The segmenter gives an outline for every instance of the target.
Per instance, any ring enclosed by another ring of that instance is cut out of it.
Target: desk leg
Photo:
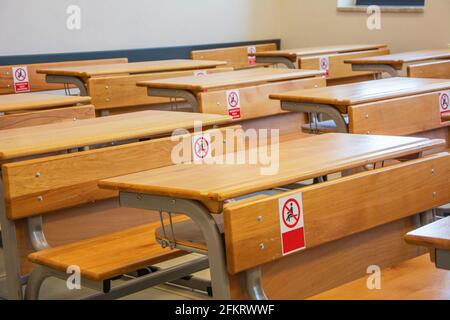
[[[22,278],[20,272],[20,260],[16,235],[16,229],[14,221],[8,219],[6,215],[6,210],[3,191],[3,183],[0,178],[0,214],[1,232],[3,244],[4,258],[6,277],[5,279],[7,292],[7,299],[14,300],[23,300],[22,287]]]
[[[399,71],[388,65],[380,65],[376,64],[372,65],[368,64],[364,65],[359,65],[353,64],[352,66],[352,70],[355,71],[367,71],[380,72],[384,72],[388,73],[391,77],[398,77],[400,76]]]
[[[287,68],[292,69],[298,69],[294,62],[289,59],[285,57],[256,57],[256,62],[259,63],[265,64],[266,63],[277,64],[281,64],[286,66]]]
[[[330,105],[319,105],[313,104],[301,103],[282,101],[281,104],[281,108],[284,110],[296,112],[307,113],[320,113],[328,115],[336,124],[337,132],[342,133],[348,133],[348,127],[346,122],[344,118],[340,112],[334,107]]]
[[[120,202],[121,206],[135,208],[168,212],[187,215],[199,226],[207,243],[209,263],[211,274],[211,280],[213,295],[214,298],[220,300],[230,300],[231,296],[228,273],[227,270],[224,241],[216,224],[210,212],[200,203],[196,201],[160,196],[133,194],[135,193],[120,193]]]
[[[197,113],[199,110],[198,102],[197,98],[194,94],[189,91],[185,90],[170,89],[158,88],[148,88],[147,92],[148,96],[159,97],[176,98],[180,98],[186,100],[191,107],[193,108],[193,112]]]
[[[88,96],[88,93],[85,84],[81,79],[77,77],[67,76],[47,75],[46,78],[46,82],[49,83],[68,84],[72,84],[76,86],[79,90],[81,96]]]

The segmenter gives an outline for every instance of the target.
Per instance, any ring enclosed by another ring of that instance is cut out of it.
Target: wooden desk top
[[[42,69],[37,70],[37,73],[50,75],[71,76],[86,78],[97,76],[130,73],[130,74],[149,73],[176,71],[190,70],[206,68],[211,68],[228,64],[224,61],[200,60],[179,59],[177,60],[172,60],[150,61],[129,63],[109,64],[87,66],[71,67],[65,67]]]
[[[231,122],[231,118],[227,116],[205,114],[151,110],[97,118],[32,127],[6,130],[2,131],[0,137],[0,161],[21,157],[51,152],[104,143],[121,141],[129,139],[155,137],[163,135],[169,135],[177,128],[192,129],[195,121],[201,121],[204,127],[223,124]]]
[[[345,63],[361,65],[367,64],[371,64],[390,65],[398,70],[402,69],[404,63],[410,63],[414,62],[434,60],[439,59],[446,59],[450,58],[450,49],[439,49],[437,50],[424,50],[409,52],[400,53],[380,56],[369,57],[353,59],[345,60]]]
[[[289,49],[285,50],[271,51],[258,52],[252,55],[256,56],[265,57],[285,57],[293,61],[295,61],[298,57],[319,55],[332,54],[346,53],[360,51],[373,50],[387,47],[387,45],[381,44],[363,44],[361,45],[342,45],[326,46],[305,48]]]
[[[177,89],[198,92],[211,89],[230,87],[235,87],[261,84],[271,82],[283,81],[314,77],[324,75],[323,71],[315,70],[297,70],[287,69],[265,68],[253,68],[251,69],[225,72],[210,74],[203,76],[192,76],[155,80],[138,82],[137,85],[145,87],[154,88]]]
[[[104,180],[100,182],[100,187],[128,192],[171,196],[208,202],[209,201],[222,202],[229,199],[301,181],[355,167],[388,159],[416,153],[440,145],[444,145],[444,140],[431,140],[420,138],[356,135],[332,133],[287,141],[280,143],[280,166],[277,175],[264,176],[260,175],[260,165],[235,165],[181,164]]]
[[[406,78],[398,77],[396,78],[391,78],[357,83],[337,86],[302,90],[270,95],[270,99],[303,103],[324,104],[347,107],[347,106],[402,97],[407,96],[450,89],[450,80],[411,78]]]
[[[411,232],[408,233],[405,237],[406,242],[416,245],[420,246],[431,247],[444,250],[450,250],[450,217],[442,219]]]
[[[71,96],[56,95],[52,94],[28,93],[23,93],[17,94],[0,95],[0,112],[6,112],[28,110],[34,110],[60,107],[77,105],[78,104],[86,104],[90,103],[91,99],[90,97]]]

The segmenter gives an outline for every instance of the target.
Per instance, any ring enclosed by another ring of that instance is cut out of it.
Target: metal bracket
[[[292,69],[297,69],[297,67],[294,62],[292,62],[289,58],[283,57],[273,57],[261,56],[257,56],[256,58],[256,62],[259,63],[265,64],[267,63],[278,64],[282,64],[286,66],[287,68]]]
[[[51,75],[46,75],[46,81],[47,83],[68,84],[72,84],[76,86],[79,90],[81,96],[88,96],[87,88],[86,88],[85,84],[80,78],[72,76]]]
[[[436,267],[440,269],[449,270],[450,270],[450,251],[444,250],[436,249]]]
[[[249,295],[252,300],[268,300],[268,298],[263,288],[261,267],[257,267],[246,271],[245,274],[246,283],[247,289]]]
[[[148,96],[159,97],[176,98],[180,98],[186,100],[188,104],[192,107],[194,113],[195,112],[199,112],[198,103],[196,96],[191,92],[186,90],[169,89],[161,88],[148,88],[147,90]]]
[[[36,251],[41,251],[50,248],[50,246],[47,241],[44,233],[43,228],[42,216],[34,216],[36,217],[31,217],[27,219],[29,237],[33,248]]]
[[[352,70],[355,71],[364,71],[383,72],[387,73],[392,77],[399,77],[400,75],[398,71],[389,65],[375,64],[352,64]]]
[[[321,105],[305,103],[301,103],[286,101],[281,101],[281,109],[289,111],[307,113],[320,113],[328,115],[336,124],[336,128],[338,133],[348,133],[348,127],[344,117],[334,106],[330,105]]]

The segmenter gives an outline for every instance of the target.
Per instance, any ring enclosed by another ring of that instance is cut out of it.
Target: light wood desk
[[[438,50],[424,50],[379,56],[374,57],[351,59],[346,60],[344,63],[351,64],[354,71],[364,71],[385,72],[394,77],[400,76],[399,71],[403,69],[405,64],[419,62],[443,59],[450,59],[450,49],[440,49]]]
[[[263,283],[270,298],[298,299],[347,280],[350,273],[355,279],[365,273],[368,252],[361,247],[362,243],[370,247],[371,263],[389,263],[412,255],[405,244],[399,245],[397,239],[403,237],[403,230],[399,230],[395,221],[401,219],[402,228],[412,228],[409,218],[426,208],[432,208],[450,200],[448,177],[449,154],[445,153],[432,157],[407,161],[403,163],[291,191],[285,191],[278,194],[259,196],[254,194],[293,183],[385,160],[420,154],[427,150],[443,144],[443,140],[431,140],[420,138],[334,134],[329,134],[284,142],[279,145],[279,171],[272,176],[261,176],[259,165],[180,164],[99,181],[100,187],[120,191],[121,206],[185,214],[195,222],[205,238],[211,271],[213,294],[216,299],[265,298]],[[281,245],[279,202],[284,197],[301,197],[304,223],[306,250],[298,253],[283,257]],[[225,244],[212,216],[223,212]],[[440,172],[425,184],[413,180],[430,177],[430,165]],[[248,198],[229,204],[225,201],[248,195],[254,195]],[[435,198],[431,197],[431,192],[419,188],[429,188],[439,190]],[[412,206],[405,206],[401,199],[415,199]],[[382,242],[391,237],[388,254]],[[396,196],[385,198],[391,193],[388,189],[395,190]],[[347,253],[333,258],[341,249]],[[336,268],[327,269],[328,265],[335,267],[339,264],[344,264]],[[362,241],[359,233],[363,233],[366,240]],[[430,194],[418,200],[418,195]],[[261,267],[265,276],[261,280]],[[248,291],[242,285],[247,282]]]
[[[390,52],[386,45],[378,44],[364,44],[360,45],[343,45],[303,48],[274,51],[259,52],[255,54],[258,63],[267,63],[282,64],[292,69],[311,69],[322,70],[326,72],[328,83],[333,85],[336,84],[355,81],[368,80],[375,75],[371,72],[353,72],[350,66],[345,65],[344,60],[354,58],[370,57],[389,54]]]
[[[168,60],[113,64],[104,64],[76,67],[66,67],[39,69],[37,73],[46,75],[47,82],[52,83],[59,83],[75,85],[79,89],[82,96],[91,96],[93,100],[93,105],[105,115],[109,114],[110,109],[136,106],[159,103],[167,103],[167,101],[150,101],[146,95],[140,98],[135,85],[137,81],[156,78],[173,77],[180,76],[176,73],[184,73],[197,70],[211,70],[215,71],[216,67],[224,66],[227,63],[223,61],[213,61],[191,60]],[[122,91],[131,91],[136,97],[128,95]]]
[[[231,115],[229,98],[233,90],[239,90],[234,93],[240,106],[231,109],[238,109],[239,113],[235,119],[247,119],[281,112],[278,104],[271,104],[268,95],[273,89],[277,92],[296,88],[315,87],[324,86],[324,81],[321,77],[323,72],[315,70],[297,70],[262,68],[234,71],[207,75],[199,77],[184,77],[138,82],[138,86],[146,87],[150,96],[177,98],[183,98],[190,104],[195,112],[229,114]]]
[[[442,269],[450,270],[450,216],[408,233],[405,237],[406,242],[413,245],[426,247],[429,248],[432,261],[435,262],[437,268]]]
[[[27,253],[47,247],[48,243],[64,243],[123,229],[150,220],[140,212],[118,212],[117,195],[97,188],[97,179],[133,172],[133,166],[125,160],[141,155],[140,161],[133,162],[134,166],[157,167],[164,163],[172,163],[170,157],[174,142],[170,138],[156,139],[162,137],[170,137],[175,129],[193,130],[200,122],[203,129],[231,122],[230,118],[226,116],[162,111],[144,111],[134,113],[26,128],[4,130],[0,136],[0,160],[2,172],[2,180],[0,186],[0,215],[6,271],[6,285],[9,299],[20,299],[22,295],[21,283],[25,283],[27,279],[22,276],[30,270],[30,266],[25,263]],[[141,154],[134,149],[143,145]],[[46,221],[44,237],[43,218],[44,213]]]
[[[303,90],[278,94],[272,94],[270,98],[281,100],[283,109],[291,111],[325,113],[336,123],[335,131],[362,134],[409,135],[435,130],[443,130],[443,138],[448,139],[448,127],[450,123],[444,122],[441,118],[440,102],[441,94],[450,91],[450,81],[446,80],[409,78],[403,78],[399,77],[331,87]],[[344,116],[348,114],[348,123]]]

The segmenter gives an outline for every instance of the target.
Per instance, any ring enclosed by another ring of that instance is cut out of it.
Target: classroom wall
[[[132,0],[16,0],[10,1],[0,0],[0,56],[45,53],[80,52],[174,46],[261,40],[278,38],[280,33],[279,13],[280,5],[279,0]],[[66,11],[69,5],[78,5],[81,9],[81,30],[69,30],[66,26],[68,15]]]
[[[321,45],[363,43],[387,43],[394,52],[420,49],[425,48],[446,48],[450,42],[450,21],[449,17],[450,11],[450,0],[426,0],[425,13],[382,13],[381,19],[382,25],[381,30],[368,30],[366,23],[368,16],[365,12],[338,12],[336,8],[337,0],[281,0],[281,31],[282,47],[290,48]]]

